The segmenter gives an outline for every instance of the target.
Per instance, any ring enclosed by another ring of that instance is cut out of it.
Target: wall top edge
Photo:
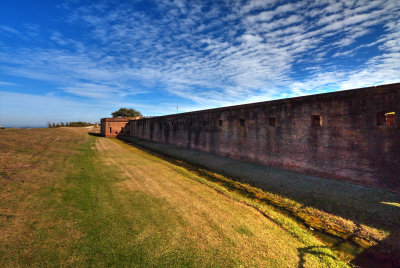
[[[127,122],[131,120],[136,120],[142,118],[140,117],[125,117],[123,118],[102,118],[101,121],[112,122]]]
[[[167,117],[177,117],[197,114],[207,112],[215,112],[227,110],[234,110],[243,108],[247,108],[256,107],[262,105],[270,105],[294,102],[301,102],[322,100],[332,98],[340,98],[353,97],[356,95],[364,96],[367,95],[376,95],[394,92],[398,91],[400,95],[400,83],[392,83],[394,84],[389,84],[373,86],[362,88],[351,89],[332,92],[309,95],[289,98],[266,101],[244,104],[207,109],[188,112],[157,116],[129,119],[129,121],[138,120],[155,119],[159,118],[161,119]]]

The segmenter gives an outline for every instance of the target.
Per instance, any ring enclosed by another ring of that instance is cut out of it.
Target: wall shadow
[[[96,132],[88,132],[89,135],[99,137],[103,137],[100,133]]]
[[[397,229],[396,231],[391,231],[390,235],[376,245],[366,249],[360,254],[355,257],[352,261],[352,263],[359,267],[390,267],[396,268],[400,267],[400,233]]]
[[[287,171],[275,173],[274,169],[255,164],[245,163],[232,159],[163,144],[157,144],[164,149],[160,150],[148,146],[156,143],[137,138],[129,137],[121,135],[117,137],[126,143],[139,148],[153,155],[160,157],[169,162],[181,166],[180,160],[194,166],[222,174],[232,179],[244,182],[267,191],[293,200],[303,204],[350,220],[358,225],[362,224],[389,232],[391,234],[376,245],[367,249],[353,259],[352,264],[361,267],[400,267],[400,207],[388,203],[400,204],[400,194],[392,193],[382,190],[336,181],[321,179],[298,173]],[[245,168],[250,169],[255,177],[259,174],[279,175],[279,181],[274,183],[276,187],[262,184],[259,179],[252,180],[251,176],[246,178],[240,176],[230,171]],[[214,163],[219,161],[223,169],[217,168],[212,165],[207,165],[202,162],[196,162],[192,156],[198,154],[205,158],[210,158],[209,162]],[[304,255],[308,252],[315,252],[314,248],[305,248],[299,253]],[[326,198],[327,191],[333,196],[341,196],[333,201]],[[363,203],[363,198],[368,198],[368,206],[359,206],[355,202]],[[299,189],[295,183],[307,184]],[[347,194],[343,196],[344,189],[352,189]],[[294,175],[294,180],[287,178]],[[318,185],[320,179],[323,184]],[[333,189],[323,189],[329,187]],[[337,202],[333,206],[332,202]]]

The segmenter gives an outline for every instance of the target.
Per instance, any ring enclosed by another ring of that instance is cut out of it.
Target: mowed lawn
[[[312,236],[311,232],[272,208],[264,207],[269,213],[261,212],[247,203],[245,196],[231,195],[221,186],[204,179],[186,169],[114,139],[107,139],[88,134],[85,128],[61,128],[57,129],[12,129],[0,130],[0,267],[31,266],[209,266],[224,267],[228,266],[285,267],[342,267],[347,266],[337,258],[330,248]]]

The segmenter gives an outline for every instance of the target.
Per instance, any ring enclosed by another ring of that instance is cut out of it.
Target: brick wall
[[[101,129],[100,130],[100,134],[105,137],[114,137],[122,135],[130,135],[130,128],[129,121],[132,120],[138,119],[141,117],[131,117],[129,118],[102,118],[100,122],[101,122],[100,125]]]
[[[130,135],[154,141],[217,154],[245,161],[256,162],[264,165],[287,169],[329,178],[340,179],[360,184],[385,188],[400,191],[400,84],[387,85],[273,101],[156,117],[130,121]],[[395,114],[386,114],[393,111]]]

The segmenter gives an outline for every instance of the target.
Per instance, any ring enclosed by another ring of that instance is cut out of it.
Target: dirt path
[[[321,266],[323,261],[319,259],[318,254],[303,254],[305,248],[322,247],[323,245],[315,240],[313,244],[305,245],[299,241],[275,223],[261,215],[258,211],[239,202],[233,200],[219,193],[213,189],[199,182],[189,178],[175,171],[169,163],[148,154],[136,148],[123,146],[112,139],[101,138],[97,140],[96,147],[106,165],[117,167],[118,172],[126,179],[119,183],[121,190],[128,191],[140,191],[158,198],[161,198],[175,209],[177,216],[184,222],[183,229],[178,232],[176,241],[171,241],[172,245],[178,241],[179,233],[184,233],[191,238],[199,249],[219,248],[227,254],[232,254],[240,258],[252,260],[254,266],[261,264],[284,267],[307,266]]]

